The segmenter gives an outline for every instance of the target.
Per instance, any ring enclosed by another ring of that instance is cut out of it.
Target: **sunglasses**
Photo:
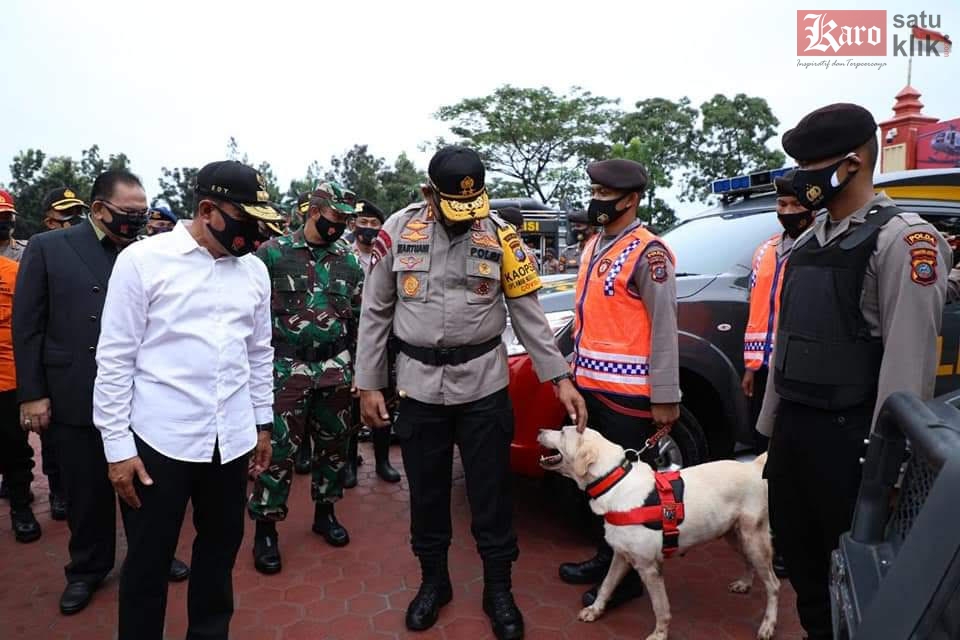
[[[123,209],[106,200],[101,200],[100,202],[113,214],[125,216],[134,219],[146,219],[147,216],[150,210],[149,208],[135,210]]]

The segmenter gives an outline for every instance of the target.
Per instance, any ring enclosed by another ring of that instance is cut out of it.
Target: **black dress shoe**
[[[485,594],[483,600],[483,610],[490,619],[495,636],[499,640],[518,640],[524,637],[524,624],[522,615],[516,604],[510,591],[498,591],[490,594]]]
[[[255,538],[253,552],[255,564],[255,569],[260,573],[266,575],[276,574],[282,570],[282,561],[279,549],[278,540],[278,536],[275,532],[271,533],[258,532]]]
[[[559,575],[562,581],[569,584],[595,584],[601,582],[606,575],[612,560],[612,553],[605,551],[599,551],[595,556],[586,561],[578,563],[563,563],[559,569]]]
[[[347,545],[350,540],[347,530],[337,521],[332,504],[316,503],[314,522],[312,528],[313,532],[324,537],[328,544],[335,547],[342,547]]]
[[[11,521],[16,541],[22,543],[29,543],[38,540],[41,536],[42,532],[41,528],[29,506],[24,508],[11,511]]]
[[[638,598],[642,596],[644,592],[642,581],[637,574],[631,571],[624,578],[616,588],[606,604],[606,610],[612,610],[629,601]],[[584,607],[589,607],[595,602],[600,585],[596,585],[584,593],[582,597],[582,603]]]
[[[86,583],[80,582],[74,582],[67,585],[61,597],[59,605],[61,612],[65,615],[69,615],[77,613],[83,610],[89,603],[92,597],[95,588]]]
[[[783,557],[779,554],[775,552],[773,560],[773,569],[776,576],[781,579],[785,579],[788,578],[788,574]]]
[[[417,594],[408,606],[405,619],[407,629],[414,631],[421,631],[426,630],[433,626],[437,621],[440,609],[452,600],[452,586],[448,583],[435,584],[431,583],[425,583],[420,586]]]
[[[309,474],[312,469],[312,459],[311,444],[309,438],[305,437],[301,441],[295,459],[295,472],[300,475]]]
[[[67,510],[66,499],[62,493],[51,493],[49,497],[50,511],[51,519],[58,521],[65,521],[67,518]]]
[[[189,566],[183,562],[175,558],[172,562],[169,570],[168,579],[172,582],[181,582],[187,580],[191,572]]]

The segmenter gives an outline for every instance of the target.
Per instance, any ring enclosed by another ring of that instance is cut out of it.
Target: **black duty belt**
[[[486,342],[476,345],[468,345],[456,347],[437,348],[417,347],[397,338],[397,343],[401,352],[414,359],[431,366],[458,365],[471,361],[497,348],[503,342],[499,336]]]
[[[348,348],[348,342],[344,338],[331,343],[313,347],[304,347],[287,344],[274,345],[274,352],[276,357],[292,358],[306,362],[322,362],[334,357]]]

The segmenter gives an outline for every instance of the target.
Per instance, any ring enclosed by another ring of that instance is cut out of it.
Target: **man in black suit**
[[[91,214],[88,220],[60,231],[36,235],[28,245],[21,260],[14,302],[12,329],[18,378],[21,425],[26,429],[48,434],[58,451],[61,474],[67,499],[67,519],[71,534],[69,545],[71,561],[65,568],[67,586],[60,600],[60,610],[66,615],[85,609],[97,587],[114,566],[116,539],[116,504],[114,490],[109,478],[102,440],[92,420],[93,388],[96,375],[95,356],[107,284],[118,252],[136,239],[146,219],[147,199],[139,178],[124,170],[110,170],[97,177],[91,194]],[[188,567],[176,560],[171,568],[171,579],[185,579],[190,573]]]

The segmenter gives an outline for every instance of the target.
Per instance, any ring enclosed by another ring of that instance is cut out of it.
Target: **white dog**
[[[692,547],[724,536],[746,560],[746,573],[728,586],[732,592],[745,593],[750,590],[755,574],[759,574],[767,593],[765,613],[757,635],[762,640],[773,638],[777,619],[779,582],[772,568],[772,545],[768,520],[767,485],[762,476],[766,453],[753,462],[718,461],[682,469],[684,520],[679,525],[679,554]],[[593,622],[602,615],[609,597],[632,566],[638,572],[650,597],[657,625],[647,640],[666,640],[671,616],[661,571],[663,559],[663,532],[640,525],[615,525],[605,522],[605,538],[615,552],[612,563],[593,604],[580,612],[579,620]],[[611,475],[625,461],[625,450],[603,438],[598,432],[588,428],[580,435],[573,426],[559,430],[541,430],[537,439],[542,446],[558,453],[540,458],[541,467],[558,472],[576,481],[581,490],[604,477],[615,481],[619,473]],[[627,511],[641,506],[655,488],[654,473],[647,464],[638,463],[605,493],[590,501],[591,509],[598,515]]]

